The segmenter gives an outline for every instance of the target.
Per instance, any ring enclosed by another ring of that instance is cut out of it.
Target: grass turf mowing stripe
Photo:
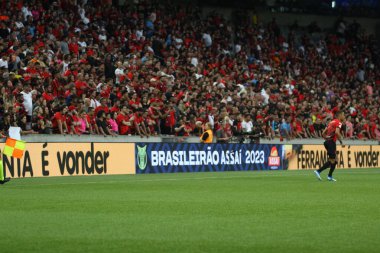
[[[0,188],[1,209],[0,232],[2,236],[2,252],[81,252],[85,251],[98,252],[251,252],[337,252],[379,252],[380,245],[377,239],[380,231],[379,202],[379,189],[380,169],[368,170],[339,170],[335,172],[338,182],[317,181],[311,171],[242,172],[116,176],[42,178],[14,180],[6,187]]]
[[[34,187],[43,186],[65,185],[86,184],[96,184],[100,183],[105,184],[110,184],[130,182],[144,182],[167,181],[190,180],[202,180],[225,179],[245,178],[250,177],[256,178],[265,177],[274,177],[278,176],[283,177],[305,176],[304,173],[313,172],[310,170],[299,170],[297,171],[243,171],[221,172],[209,172],[187,173],[152,174],[136,175],[106,175],[84,176],[76,176],[40,178],[17,178],[12,180],[12,184],[5,185],[7,188],[22,187],[26,185]],[[340,174],[342,171],[344,175],[346,173],[353,174],[379,174],[380,171],[373,169],[366,170],[360,169],[362,170],[338,170]],[[55,183],[46,183],[40,184],[36,182],[46,181],[55,181],[54,179],[61,181],[73,181],[75,182]],[[209,176],[209,175],[220,173],[227,175]],[[107,180],[105,181],[103,177],[110,179],[118,178],[118,180]],[[86,181],[95,178],[100,178],[96,181]],[[158,178],[146,179],[140,179],[147,177],[156,177]],[[194,174],[194,177],[186,177],[190,174]],[[35,181],[35,183],[30,184],[30,180]],[[174,176],[176,178],[169,178]],[[198,176],[202,174],[202,177]]]

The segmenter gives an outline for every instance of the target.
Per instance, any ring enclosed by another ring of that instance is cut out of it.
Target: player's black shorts
[[[326,148],[329,159],[335,159],[336,157],[336,142],[335,142],[332,140],[326,140],[324,143],[324,147]]]

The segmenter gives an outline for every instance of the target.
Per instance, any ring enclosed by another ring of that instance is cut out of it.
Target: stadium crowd
[[[339,109],[346,113],[345,133],[347,138],[380,139],[380,112],[379,108],[380,88],[379,56],[373,36],[365,34],[358,23],[347,23],[343,20],[338,21],[334,32],[322,33],[316,23],[302,30],[296,23],[290,27],[286,35],[275,19],[267,24],[254,21],[246,12],[241,12],[238,19],[232,22],[213,12],[203,17],[200,7],[178,5],[171,1],[135,1],[127,7],[112,6],[112,1],[102,0],[62,0],[52,1],[0,0],[1,11],[0,16],[0,133],[5,136],[10,126],[19,126],[23,133],[66,134],[137,135],[144,137],[155,135],[199,136],[205,123],[209,122],[220,142],[229,141],[232,137],[248,135],[261,135],[266,137],[297,138],[320,137],[326,124]]]

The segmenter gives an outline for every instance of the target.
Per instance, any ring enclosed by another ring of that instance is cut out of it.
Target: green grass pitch
[[[0,252],[156,252],[174,253],[185,252],[261,252],[291,253],[330,252],[380,252],[380,169],[361,169],[359,170],[336,170],[335,175],[339,182],[317,181],[312,171],[241,172],[106,176],[48,178],[12,180],[9,184],[0,186]]]

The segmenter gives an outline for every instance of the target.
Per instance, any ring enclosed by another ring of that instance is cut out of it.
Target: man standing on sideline
[[[342,141],[343,135],[342,137],[341,130],[342,126],[345,119],[345,114],[341,111],[336,112],[335,118],[328,124],[327,128],[323,131],[322,135],[325,139],[324,145],[327,151],[328,157],[328,161],[319,169],[314,172],[318,179],[322,181],[320,174],[321,172],[330,167],[330,170],[327,179],[334,182],[336,181],[332,176],[336,166],[336,141],[339,140],[340,144],[343,145]]]
[[[209,122],[205,124],[205,129],[200,138],[201,143],[212,143],[213,141],[213,133],[211,128],[211,124]]]

